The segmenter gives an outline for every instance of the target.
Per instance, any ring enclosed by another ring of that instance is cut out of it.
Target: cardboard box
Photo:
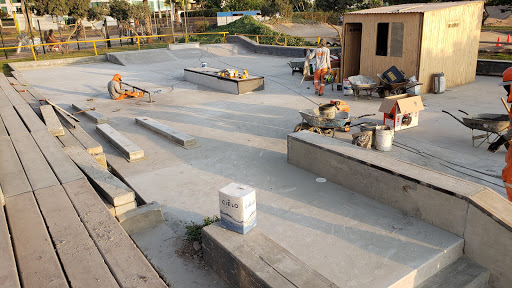
[[[383,124],[389,126],[395,131],[401,130],[417,126],[419,117],[419,111],[424,110],[421,97],[420,95],[408,94],[401,94],[399,95],[391,96],[384,98],[378,111],[383,112]]]
[[[256,197],[254,188],[244,185],[236,183],[232,183],[227,186],[219,190],[219,202],[221,219],[220,224],[225,228],[242,234],[246,234],[250,230],[256,225]]]

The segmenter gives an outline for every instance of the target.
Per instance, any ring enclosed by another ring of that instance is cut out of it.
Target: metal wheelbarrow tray
[[[441,111],[451,116],[463,125],[471,129],[472,131],[472,135],[473,147],[475,147],[475,143],[475,139],[479,139],[484,138],[484,140],[479,144],[476,147],[478,147],[485,142],[489,142],[489,137],[493,134],[497,134],[497,139],[501,134],[502,132],[506,131],[509,125],[509,119],[507,114],[494,114],[490,113],[472,114],[471,115],[461,110],[457,110],[460,112],[465,114],[467,116],[463,116],[461,120],[450,113],[443,110]],[[481,135],[475,135],[474,130],[479,130],[487,132]]]
[[[303,121],[295,126],[294,133],[303,130],[307,130],[318,133],[324,135],[333,132],[332,137],[334,137],[335,129],[341,130],[346,132],[350,131],[351,122],[362,117],[376,115],[374,114],[367,114],[359,116],[354,118],[350,118],[348,112],[342,111],[336,113],[334,119],[326,118],[322,115],[320,113],[318,109],[306,109],[303,111],[298,111],[302,117]],[[356,126],[367,122],[363,122],[352,126]]]
[[[376,88],[378,84],[372,77],[368,76],[360,75],[355,75],[357,76],[352,76],[348,77],[348,79],[351,85],[352,89],[354,93],[355,101],[359,96],[360,91],[366,91],[368,97],[371,97],[371,91]]]

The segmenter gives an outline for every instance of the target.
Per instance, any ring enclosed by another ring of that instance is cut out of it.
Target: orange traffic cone
[[[505,42],[510,43],[511,41],[510,33],[507,38],[507,41]]]
[[[497,43],[496,46],[496,47],[500,47],[503,45],[499,43]],[[498,37],[497,42],[501,42],[500,41],[500,37]]]

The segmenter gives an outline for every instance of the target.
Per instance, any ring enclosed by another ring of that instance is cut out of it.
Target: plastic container
[[[392,130],[389,126],[385,125],[381,126],[376,127],[375,134],[375,148],[380,151],[389,151],[391,150],[394,137],[394,130]]]
[[[353,91],[349,80],[347,79],[349,78],[345,78],[343,81],[343,89],[344,95],[352,95],[353,93]]]
[[[202,62],[201,65],[202,68],[208,67],[207,66],[208,63],[206,62]]]
[[[434,76],[434,94],[440,94],[444,92],[446,88],[446,85],[445,76],[443,72],[439,72],[441,73],[434,73],[433,78]]]

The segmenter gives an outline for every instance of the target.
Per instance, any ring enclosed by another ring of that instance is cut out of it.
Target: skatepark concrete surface
[[[410,281],[411,275],[427,275],[435,263],[441,265],[462,255],[463,240],[457,236],[330,182],[317,182],[317,176],[287,163],[287,146],[286,137],[301,120],[298,110],[315,108],[316,104],[339,98],[349,104],[351,117],[373,112],[377,115],[353,121],[382,121],[382,113],[377,111],[382,100],[375,95],[370,100],[360,97],[357,101],[328,86],[323,97],[316,96],[311,82],[302,82],[299,73],[292,76],[288,58],[253,54],[236,45],[219,44],[202,46],[198,49],[158,52],[154,62],[146,51],[143,61],[130,58],[126,67],[109,62],[21,71],[24,77],[48,99],[71,112],[70,104],[91,107],[110,118],[110,125],[144,150],[146,160],[130,163],[95,131],[95,124],[79,113],[81,126],[102,145],[109,162],[146,202],[156,201],[163,205],[165,225],[132,235],[133,239],[160,273],[175,287],[226,287],[222,280],[193,261],[189,262],[177,257],[185,230],[184,226],[191,222],[200,223],[206,216],[219,215],[218,190],[233,181],[256,188],[259,230],[338,286],[343,287],[386,287],[401,281]],[[486,151],[488,143],[474,149],[471,139],[471,130],[440,111],[446,110],[462,117],[458,109],[470,113],[507,113],[499,98],[505,96],[504,88],[496,86],[501,77],[477,76],[474,83],[448,89],[444,94],[422,94],[425,110],[420,112],[419,126],[396,132],[392,151],[382,153],[488,186],[503,196],[505,192],[500,176],[505,154],[504,148],[493,154]],[[249,74],[265,77],[265,90],[242,95],[228,94],[183,81],[183,68],[200,67],[201,62],[207,62],[209,67],[248,69]],[[199,147],[187,150],[135,124],[135,117],[149,117],[195,138]],[[121,73],[124,82],[155,92],[152,103],[148,103],[148,97],[118,101],[111,100],[105,87],[115,73]],[[351,132],[360,132],[355,126],[352,131],[335,133],[341,141],[351,141]],[[168,61],[162,61],[163,54],[171,54]]]

